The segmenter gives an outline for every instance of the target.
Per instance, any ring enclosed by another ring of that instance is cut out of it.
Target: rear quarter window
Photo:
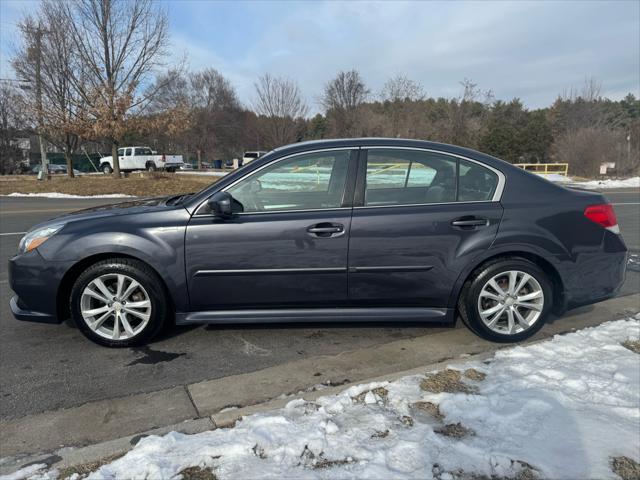
[[[458,195],[458,201],[462,202],[473,201],[491,201],[498,185],[498,175],[487,168],[478,164],[460,159],[459,164]]]

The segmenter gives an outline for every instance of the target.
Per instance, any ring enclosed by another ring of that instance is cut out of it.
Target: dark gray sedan
[[[144,200],[80,211],[45,222],[31,229],[21,241],[19,253],[10,260],[10,283],[16,294],[10,304],[16,319],[56,323],[70,316],[89,339],[106,346],[128,346],[149,341],[164,325],[200,323],[410,320],[453,324],[459,315],[474,333],[495,342],[520,342],[540,329],[549,315],[612,297],[623,284],[627,254],[612,207],[601,194],[564,188],[493,157],[469,149],[423,141],[371,138],[300,143],[274,150],[196,194]]]

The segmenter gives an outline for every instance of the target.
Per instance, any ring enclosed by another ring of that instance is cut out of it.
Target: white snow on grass
[[[573,182],[578,185],[585,188],[603,189],[626,188],[640,188],[640,177],[633,177],[626,179],[613,179],[597,180],[582,182]]]
[[[176,171],[175,173],[178,175],[189,175],[208,176],[212,176],[219,177],[226,176],[226,175],[231,172],[217,171],[209,171],[188,170],[184,171]]]
[[[46,198],[67,199],[81,199],[104,198],[136,198],[135,196],[123,194],[112,194],[90,195],[85,196],[81,195],[77,195],[60,193],[56,192],[40,193],[18,193],[14,192],[3,196],[8,197],[42,197]]]
[[[550,174],[540,174],[538,173],[536,174],[547,180],[556,183],[566,183],[573,182],[572,178],[570,177],[554,173]]]
[[[640,188],[640,177],[635,177],[624,179],[610,179],[586,181],[577,181],[569,177],[557,174],[538,174],[539,176],[555,183],[566,183],[576,187],[592,189],[604,189],[627,188]]]
[[[321,397],[313,403],[294,399],[285,408],[242,418],[234,427],[190,435],[177,433],[143,438],[130,453],[90,474],[90,479],[143,478],[173,478],[190,465],[212,469],[218,479],[286,479],[373,478],[458,480],[482,475],[500,480],[533,474],[537,478],[570,479],[617,479],[610,466],[611,457],[625,456],[640,462],[640,356],[620,344],[640,337],[640,314],[632,318],[607,323],[525,347],[519,346],[497,352],[491,360],[480,363],[469,361],[449,367],[462,372],[471,367],[487,375],[484,380],[462,377],[467,393],[434,393],[420,388],[425,375],[408,376],[396,381],[354,386],[337,395]],[[460,439],[437,432],[441,427],[458,424],[468,430],[456,429],[466,435]],[[438,404],[441,418],[415,406],[416,401]],[[42,475],[56,476],[55,470]]]

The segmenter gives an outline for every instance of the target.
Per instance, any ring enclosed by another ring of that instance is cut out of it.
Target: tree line
[[[11,139],[19,129],[31,129],[66,155],[69,175],[73,176],[72,157],[83,145],[93,144],[117,157],[117,147],[129,144],[148,145],[162,153],[179,153],[199,163],[216,158],[230,159],[246,150],[266,150],[289,143],[313,139],[376,136],[426,139],[474,148],[514,163],[569,162],[571,175],[596,176],[602,162],[615,162],[617,175],[637,175],[640,168],[640,101],[630,94],[618,102],[602,97],[599,82],[588,78],[581,89],[561,93],[550,107],[528,110],[519,99],[497,100],[491,90],[483,90],[469,79],[460,82],[460,94],[453,98],[433,98],[422,84],[401,74],[391,78],[375,93],[358,70],[341,71],[327,81],[317,100],[318,113],[310,117],[310,106],[295,79],[265,73],[255,81],[253,101],[244,106],[231,82],[213,67],[191,72],[181,65],[168,65],[169,38],[167,14],[151,0],[72,0],[68,2],[42,0],[37,11],[19,22],[20,46],[12,62],[17,78],[25,81],[20,89],[6,83],[0,87],[0,121],[3,170],[11,157]],[[119,176],[118,162],[114,162],[114,175]]]

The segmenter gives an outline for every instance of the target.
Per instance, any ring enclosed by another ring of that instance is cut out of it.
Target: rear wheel
[[[164,323],[167,312],[167,304],[160,279],[148,266],[137,260],[121,258],[115,258],[96,263],[83,272],[74,284],[71,294],[71,311],[76,324],[83,334],[96,343],[111,347],[125,347],[144,344],[159,332]]]
[[[155,172],[157,168],[156,167],[155,163],[151,162],[150,161],[147,165],[147,171],[150,172]]]
[[[553,303],[551,283],[544,272],[535,264],[525,259],[517,258],[507,258],[486,264],[477,271],[465,285],[458,304],[459,312],[465,323],[474,333],[490,341],[505,343],[521,341],[530,337],[540,330],[545,323]]]

